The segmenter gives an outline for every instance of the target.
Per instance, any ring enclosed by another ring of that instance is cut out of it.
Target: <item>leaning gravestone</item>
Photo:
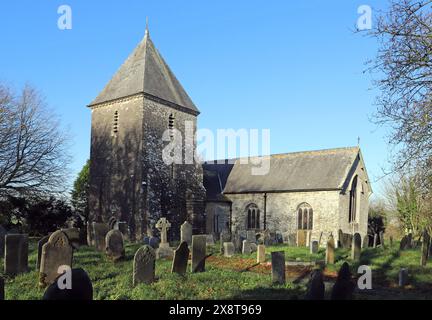
[[[150,284],[154,282],[155,278],[155,261],[156,257],[154,249],[147,245],[142,246],[144,247],[139,248],[135,254],[134,258],[133,267],[133,287],[141,283]]]
[[[47,243],[44,244],[42,248],[41,262],[39,276],[39,285],[44,288],[54,282],[59,275],[58,271],[60,266],[67,266],[72,269],[73,249],[65,233],[61,231],[55,231],[50,237]]]
[[[273,252],[271,253],[272,265],[272,283],[277,284],[285,284],[285,255],[284,251],[280,251],[278,252]]]
[[[334,239],[332,235],[330,235],[328,240],[327,243],[326,252],[325,263],[328,264],[334,264],[335,260],[335,243]]]
[[[311,241],[310,248],[310,252],[311,254],[315,254],[318,253],[319,245],[318,241]]]
[[[181,226],[180,228],[181,240],[179,241],[183,242],[187,242],[188,245],[191,245],[192,241],[192,233],[193,229],[191,224],[187,221],[185,221]]]
[[[28,235],[18,234],[9,234],[5,236],[4,273],[8,275],[15,275],[29,271],[28,270]]]
[[[337,279],[333,287],[331,295],[331,300],[351,300],[352,296],[355,286],[351,279],[351,274],[348,263],[344,262],[340,270],[339,271]]]
[[[38,252],[36,264],[36,270],[38,270],[39,272],[41,260],[42,254],[42,249],[44,244],[47,243],[51,234],[41,238],[38,242]]]
[[[99,223],[93,222],[93,232],[94,242],[96,250],[101,251],[105,251],[106,245],[105,240],[106,234],[107,234],[109,230],[109,226],[105,223]]]
[[[106,253],[109,259],[113,260],[114,261],[118,261],[124,258],[125,256],[125,251],[123,241],[123,237],[122,233],[118,230],[110,230],[107,234],[105,239],[106,245]]]
[[[224,251],[223,249],[225,258],[226,257],[230,257],[234,256],[235,252],[235,250],[234,243],[230,242],[225,242],[223,243]]]
[[[7,233],[5,229],[0,224],[0,258],[3,258],[4,256],[5,241],[5,237]]]
[[[353,239],[351,255],[351,259],[354,261],[358,261],[360,260],[361,252],[361,236],[359,233],[355,233]]]
[[[325,290],[325,286],[323,280],[323,275],[321,270],[315,270],[311,275],[310,281],[309,281],[307,290],[306,299],[307,300],[323,300],[324,298]]]
[[[87,273],[83,269],[80,268],[76,269],[72,269],[72,281],[70,289],[64,288],[59,288],[59,279],[63,275],[59,275],[58,277],[46,290],[43,297],[43,300],[77,300],[88,301],[93,300],[93,288],[92,283]]]
[[[250,254],[252,253],[252,249],[251,244],[248,240],[243,240],[242,247],[242,254]]]
[[[264,263],[266,261],[265,246],[266,245],[258,245],[257,250],[257,263]]]
[[[179,246],[174,252],[174,255],[172,267],[172,273],[177,273],[181,275],[183,275],[186,273],[190,249],[189,251],[188,245],[186,241],[183,241]]]
[[[191,269],[193,273],[200,272],[204,272],[205,270],[206,248],[206,235],[196,235],[192,236],[192,264]]]

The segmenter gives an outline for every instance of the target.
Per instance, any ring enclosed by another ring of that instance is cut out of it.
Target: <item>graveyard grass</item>
[[[256,265],[256,253],[249,255],[236,255],[231,258],[226,258],[219,254],[219,245],[208,248],[209,253],[213,253],[206,263],[206,272],[193,274],[189,272],[184,277],[171,273],[171,260],[157,260],[156,265],[156,282],[150,285],[142,284],[132,288],[132,268],[133,256],[140,244],[126,244],[126,260],[114,263],[108,260],[104,253],[98,252],[92,248],[84,246],[74,253],[74,268],[80,267],[87,271],[92,281],[95,300],[120,300],[129,299],[140,300],[179,299],[183,300],[208,299],[303,299],[306,289],[309,267],[295,267],[287,269],[287,285],[271,285],[271,265]],[[349,249],[336,249],[336,265],[328,265],[324,272],[327,299],[340,266],[345,261],[350,262],[352,274],[357,277],[357,267],[363,264],[371,266],[373,273],[373,290],[356,291],[355,299],[432,299],[432,266],[430,261],[426,267],[420,267],[420,248],[398,252],[396,243],[393,248],[375,248],[363,249],[359,263],[351,263]],[[38,287],[38,274],[35,267],[37,254],[36,241],[30,241],[29,256],[29,266],[30,272],[13,278],[6,277],[5,291],[7,300],[39,300],[43,295],[44,289]],[[267,262],[270,260],[270,252],[284,250],[286,261],[324,261],[325,250],[321,249],[314,255],[309,254],[308,248],[289,247],[284,245],[266,247]],[[398,272],[402,266],[409,269],[410,285],[403,289],[397,287]]]

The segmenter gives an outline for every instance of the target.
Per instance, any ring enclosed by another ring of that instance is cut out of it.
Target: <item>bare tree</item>
[[[69,159],[68,154],[67,136],[61,131],[58,119],[54,113],[48,109],[45,102],[37,91],[29,85],[25,86],[19,94],[14,93],[10,87],[4,84],[0,84],[0,199],[6,196],[45,195],[64,191],[68,170]]]
[[[381,93],[377,100],[378,110],[375,119],[376,123],[390,125],[392,131],[389,137],[389,142],[396,147],[393,156],[393,169],[397,171],[420,166],[432,169],[432,9],[432,0],[390,0],[389,11],[380,14],[374,28],[370,33],[379,40],[379,49],[376,59],[370,61],[370,71],[378,74],[380,78],[375,83]],[[426,174],[430,175],[432,170],[428,170]]]

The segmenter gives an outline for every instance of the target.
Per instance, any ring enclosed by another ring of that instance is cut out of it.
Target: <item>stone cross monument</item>
[[[165,218],[161,218],[156,224],[156,228],[160,231],[161,239],[160,247],[168,247],[169,245],[167,238],[167,232],[168,230],[171,226],[170,222]]]

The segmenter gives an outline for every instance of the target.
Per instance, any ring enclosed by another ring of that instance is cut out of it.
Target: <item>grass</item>
[[[271,268],[270,264],[256,265],[256,254],[246,255],[237,255],[231,258],[225,258],[218,253],[219,244],[209,248],[211,255],[206,264],[206,272],[180,276],[170,272],[171,260],[157,260],[156,265],[156,282],[150,285],[142,284],[132,288],[132,263],[134,254],[140,245],[136,244],[126,244],[126,260],[115,263],[107,260],[104,254],[96,251],[92,248],[84,246],[74,253],[74,267],[80,267],[87,271],[92,280],[95,300],[139,300],[178,299],[183,300],[210,299],[300,299],[305,295],[306,284],[311,267],[287,267],[287,285],[271,285]],[[349,249],[336,249],[336,264],[325,268],[325,281],[333,282],[342,263],[347,260],[351,265],[355,277],[357,268],[361,264],[370,265],[373,271],[373,290],[361,291],[356,294],[357,299],[390,299],[394,298],[421,299],[432,299],[432,268],[430,264],[426,267],[420,267],[420,249],[400,252],[395,247],[386,249],[376,248],[363,249],[360,263],[351,263]],[[5,292],[7,300],[38,300],[43,296],[44,290],[38,287],[38,274],[35,267],[37,254],[36,242],[31,240],[29,251],[29,272],[12,278],[6,277]],[[322,261],[325,257],[325,249],[320,249],[318,253],[311,255],[308,248],[289,247],[285,245],[275,245],[266,248],[268,262],[272,251],[284,251],[286,261]],[[410,273],[410,284],[405,290],[397,287],[398,271],[403,267],[408,268]]]

